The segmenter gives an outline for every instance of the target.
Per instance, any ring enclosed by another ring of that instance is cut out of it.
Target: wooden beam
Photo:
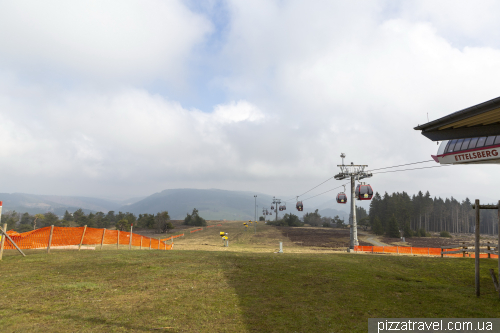
[[[9,235],[7,235],[6,230],[5,232],[3,228],[0,228],[0,232],[4,234],[5,237],[9,240],[24,257],[26,256],[13,240],[11,239]]]
[[[101,241],[100,250],[102,250],[104,240],[106,229],[105,227],[103,230],[102,238]]]
[[[132,223],[130,233],[129,246],[129,250],[131,250],[132,243],[133,231],[133,225]]]
[[[7,237],[1,237],[2,234],[0,233],[1,240],[0,243],[0,260],[2,260],[4,247],[5,239]],[[6,230],[7,230],[7,224],[3,224],[3,229]],[[1,209],[0,211],[0,218],[1,216]]]
[[[482,209],[498,209],[499,206],[497,205],[479,205],[479,208]],[[472,206],[472,207],[474,210],[476,205],[474,203]]]
[[[480,257],[479,247],[480,237],[480,203],[479,199],[475,199],[475,213],[476,217],[475,226],[475,282],[476,296],[479,297],[480,295]]]
[[[50,233],[49,238],[48,244],[47,247],[47,253],[50,253],[50,250],[52,239],[54,227],[54,225],[51,225]]]
[[[84,228],[81,238],[81,240],[79,246],[78,251],[80,251],[81,246],[83,242],[84,237],[86,232],[87,225],[85,225]]]

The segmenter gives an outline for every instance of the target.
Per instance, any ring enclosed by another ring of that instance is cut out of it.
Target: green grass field
[[[437,258],[402,256],[390,256],[316,252],[312,249],[295,247],[285,240],[285,254],[274,253],[281,235],[274,228],[260,225],[256,236],[249,230],[243,230],[240,223],[232,223],[225,226],[201,231],[178,241],[172,251],[109,249],[105,251],[54,251],[49,255],[41,250],[28,251],[25,259],[10,250],[0,263],[0,332],[120,332],[160,330],[166,332],[367,332],[367,318],[388,317],[434,318],[439,317],[499,317],[500,304],[487,270],[497,266],[496,260],[482,259],[482,296],[476,299],[474,291],[474,260],[466,258]],[[224,248],[217,234],[221,229],[230,232],[230,248]]]

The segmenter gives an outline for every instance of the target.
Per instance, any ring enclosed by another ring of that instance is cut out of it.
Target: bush
[[[303,217],[304,223],[313,226],[318,226],[322,224],[322,221],[321,216],[318,212],[318,209],[316,209],[314,213],[306,213]]]
[[[416,235],[418,237],[430,237],[430,233],[426,232],[427,231],[423,228],[421,228],[417,230]]]
[[[440,233],[440,237],[445,237],[450,238],[452,237],[448,231],[441,231]]]
[[[127,219],[122,219],[118,221],[115,226],[116,226],[116,229],[121,231],[130,230],[130,225]]]
[[[270,221],[266,224],[280,226],[285,226],[296,227],[303,226],[303,224],[300,220],[299,217],[291,213],[289,214],[285,214],[283,218],[277,221]]]
[[[186,219],[185,217],[183,225],[198,226],[206,226],[207,224],[206,220],[199,216],[198,211],[196,208],[194,208],[192,214],[187,214]]]

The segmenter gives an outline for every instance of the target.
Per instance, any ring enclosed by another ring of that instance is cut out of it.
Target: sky
[[[500,3],[496,1],[298,1],[294,0],[212,1],[147,0],[137,1],[0,1],[0,192],[88,196],[119,199],[142,196],[173,188],[212,188],[256,192],[285,197],[297,196],[338,173],[341,153],[346,153],[346,163],[365,164],[371,169],[429,160],[437,151],[437,145],[412,129],[416,126],[482,102],[500,96]],[[375,175],[367,181],[380,193],[429,191],[432,196],[479,199],[491,202],[498,200],[497,164],[447,167]],[[345,182],[330,180],[301,198],[305,198],[339,186]],[[331,200],[338,189],[316,198]]]

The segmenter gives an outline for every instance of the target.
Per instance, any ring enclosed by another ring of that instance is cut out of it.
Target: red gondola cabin
[[[297,210],[299,211],[303,211],[303,206],[302,201],[298,201],[296,205]]]
[[[363,183],[360,184],[356,186],[355,195],[357,199],[358,200],[371,200],[373,196],[373,191],[370,185],[367,185]]]
[[[343,193],[339,193],[336,198],[337,202],[341,204],[346,204],[347,202],[347,198],[346,194],[342,192]]]

